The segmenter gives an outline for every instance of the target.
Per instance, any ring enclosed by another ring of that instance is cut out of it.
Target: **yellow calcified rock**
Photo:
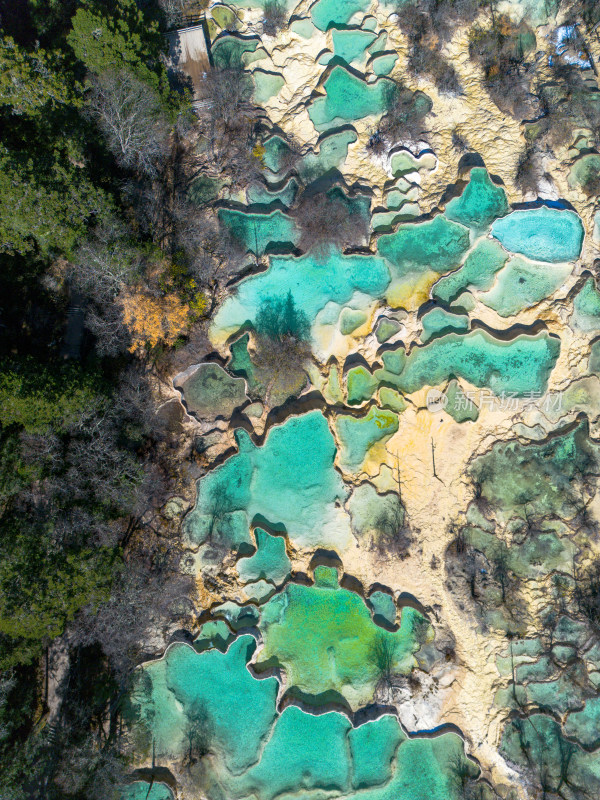
[[[419,309],[421,305],[429,299],[431,287],[436,283],[439,278],[439,274],[431,270],[428,270],[422,273],[411,273],[398,279],[393,280],[387,291],[387,296],[388,304],[393,307],[400,307],[408,311],[415,311]]]
[[[496,691],[507,684],[496,669],[496,658],[506,651],[506,636],[497,629],[481,630],[467,599],[449,589],[444,557],[456,534],[452,524],[463,524],[474,490],[468,476],[469,463],[497,442],[519,437],[524,441],[542,439],[584,411],[596,426],[600,404],[600,380],[588,374],[589,338],[569,328],[573,292],[585,268],[600,254],[600,245],[591,238],[596,202],[567,184],[571,156],[568,144],[543,154],[543,170],[551,177],[542,184],[541,195],[547,199],[566,198],[581,216],[586,232],[582,253],[563,285],[551,297],[511,318],[503,318],[483,304],[477,291],[472,298],[471,325],[489,329],[508,339],[536,323],[561,340],[560,355],[550,376],[547,396],[515,405],[492,402],[489,394],[459,378],[461,390],[472,397],[480,412],[477,420],[458,424],[443,410],[430,411],[427,406],[428,387],[405,398],[408,407],[400,413],[397,433],[372,447],[356,471],[342,474],[350,491],[367,480],[381,493],[400,492],[413,539],[406,552],[392,555],[368,548],[351,539],[341,554],[346,573],[360,580],[365,588],[382,583],[397,593],[406,592],[425,607],[439,631],[445,626],[454,634],[456,656],[451,666],[439,674],[439,685],[426,702],[410,701],[412,731],[452,723],[462,730],[467,740],[469,753],[479,758],[485,773],[504,786],[513,785],[525,797],[512,769],[500,756],[498,747],[507,711],[494,705]],[[480,155],[490,173],[503,184],[510,204],[528,201],[514,181],[525,143],[522,122],[501,112],[483,86],[481,69],[468,58],[468,29],[459,29],[441,51],[456,69],[464,91],[459,97],[440,94],[429,80],[408,75],[406,39],[390,16],[391,8],[373,2],[369,11],[388,35],[387,49],[399,53],[391,76],[414,89],[422,89],[434,102],[425,141],[410,144],[415,157],[430,149],[435,155],[435,167],[409,173],[422,214],[443,212],[442,198],[449,188],[469,175],[458,167],[461,155],[453,142],[454,130],[467,140],[469,151]],[[344,363],[351,356],[365,360],[370,367],[381,366],[383,348],[371,332],[378,317],[400,307],[408,312],[398,337],[407,349],[418,341],[422,326],[418,313],[431,297],[432,288],[440,276],[431,269],[393,280],[384,303],[354,296],[345,306],[364,311],[368,319],[350,334],[342,335],[334,313],[318,315],[313,330],[313,355],[306,395],[322,394],[332,417],[344,403],[343,381]],[[317,32],[308,40],[286,29],[274,39],[262,37],[269,56],[259,66],[282,74],[286,83],[265,107],[270,120],[303,146],[318,147],[319,135],[308,117],[308,99],[321,93],[326,67],[317,63],[320,52],[333,50],[331,32]],[[339,169],[349,187],[356,181],[372,190],[372,209],[381,205],[394,180],[389,155],[376,155],[366,145],[379,119],[369,117],[350,123],[358,135]],[[547,600],[548,587],[541,581],[525,581],[521,591],[523,618],[533,620]],[[295,571],[308,573],[313,551],[290,552]],[[214,333],[213,343],[226,354],[226,332]],[[261,13],[248,11],[244,21],[256,29]],[[547,48],[547,30],[537,30],[537,49]],[[542,401],[561,395],[562,406],[543,407]],[[590,504],[590,513],[599,518],[600,502],[597,496]],[[365,414],[371,401],[366,399],[362,409],[346,409],[344,413]],[[589,40],[597,62],[600,58],[600,42]],[[309,2],[302,2],[294,13],[309,15]],[[540,76],[547,79],[546,58],[540,62]],[[371,237],[370,250],[376,252],[376,236]],[[341,518],[347,511],[347,506],[337,509]],[[448,382],[435,388],[444,393]]]

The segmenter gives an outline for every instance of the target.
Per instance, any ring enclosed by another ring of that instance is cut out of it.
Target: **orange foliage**
[[[181,334],[187,329],[189,318],[189,306],[181,302],[178,297],[172,294],[164,297],[155,297],[141,290],[132,289],[121,295],[120,300],[123,310],[123,318],[132,338],[131,352],[147,347],[153,347],[160,343],[172,345]]]
[[[504,15],[500,15],[497,20],[497,24],[500,34],[506,37],[513,36],[517,32],[517,28],[508,16]]]

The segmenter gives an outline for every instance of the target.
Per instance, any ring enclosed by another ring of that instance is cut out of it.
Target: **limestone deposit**
[[[462,90],[450,95],[408,68],[408,41],[392,5],[365,0],[287,3],[288,22],[275,36],[263,34],[261,4],[211,5],[207,11],[213,62],[233,49],[254,82],[254,100],[265,109],[259,150],[260,178],[240,197],[224,189],[220,223],[241,241],[254,268],[225,292],[209,327],[214,360],[174,376],[174,390],[190,416],[186,435],[203,434],[209,466],[181,526],[203,610],[192,643],[175,643],[158,659],[142,666],[131,702],[141,768],[155,762],[170,769],[177,798],[390,798],[406,800],[464,798],[600,797],[598,717],[600,666],[597,632],[582,612],[576,582],[598,563],[599,386],[596,339],[600,330],[600,295],[595,282],[600,248],[596,221],[598,198],[582,184],[594,132],[581,123],[573,139],[540,149],[538,191],[518,187],[518,168],[539,108],[525,121],[495,103],[468,48],[484,16],[457,26],[439,50],[455,70]],[[333,244],[304,253],[294,203],[300,187],[313,186],[342,198],[365,239],[350,248]],[[549,80],[555,30],[563,21],[540,3],[499,3],[506,29],[528,30],[527,61]],[[423,132],[378,149],[374,143],[395,81],[426,106]],[[268,310],[301,325],[305,347],[295,361],[285,352],[275,366],[261,363],[261,336]],[[600,38],[587,38],[592,62],[600,61]],[[595,73],[590,67],[581,74],[596,102]],[[185,760],[195,747],[202,757]]]

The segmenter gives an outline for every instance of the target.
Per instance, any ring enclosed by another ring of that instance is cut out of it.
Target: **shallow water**
[[[344,24],[349,22],[354,14],[361,11],[366,11],[369,5],[368,0],[318,0],[311,8],[311,16],[314,23],[317,28],[324,31],[334,24]]]
[[[394,84],[386,78],[382,77],[371,83],[367,83],[340,65],[335,65],[322,86],[326,97],[316,97],[310,105],[308,112],[311,120],[318,131],[324,130],[332,125],[354,120],[358,120],[371,115],[382,115],[388,107],[389,96]]]
[[[533,260],[557,263],[577,260],[581,251],[584,233],[582,223],[575,212],[543,207],[514,211],[505,217],[496,221],[492,226],[492,233],[507,250],[524,255]]]
[[[254,445],[245,431],[239,429],[236,434],[239,451],[199,481],[196,508],[186,517],[185,530],[190,541],[199,544],[206,542],[212,527],[214,537],[223,527],[227,531],[234,529],[247,533],[243,543],[249,542],[248,529],[254,520],[266,520],[272,528],[285,529],[291,541],[305,547],[326,546],[344,547],[350,537],[347,521],[335,505],[346,498],[347,491],[333,465],[336,452],[335,442],[324,417],[319,410],[301,416],[289,418],[286,422],[271,429],[262,448]]]
[[[441,273],[457,268],[469,246],[469,233],[466,228],[438,215],[432,221],[400,225],[394,233],[380,236],[377,245],[378,251],[390,265],[393,276],[398,277],[413,271],[424,271],[428,269]]]
[[[479,241],[469,254],[464,263],[457,271],[441,278],[435,285],[433,289],[433,296],[445,302],[451,302],[465,290],[474,288],[483,290],[491,288],[496,273],[504,266],[509,256],[495,240],[484,238]]]
[[[299,238],[299,233],[293,219],[279,210],[268,213],[253,213],[246,210],[223,208],[218,211],[219,221],[237,242],[244,252],[249,252],[259,257],[275,246],[286,246],[290,249],[296,244]]]
[[[173,800],[173,794],[168,786],[162,783],[157,782],[153,783],[151,787],[144,781],[137,781],[125,786],[121,793],[121,800]]]
[[[439,670],[426,678],[436,702],[446,703],[438,683],[443,654],[427,619],[394,600],[405,587],[371,584],[352,592],[354,574],[310,563],[314,553],[330,564],[358,548],[374,559],[403,558],[414,534],[411,501],[404,496],[397,456],[411,436],[430,435],[422,396],[408,397],[424,387],[439,386],[448,400],[438,431],[481,447],[463,480],[472,481],[487,518],[474,503],[465,509],[464,542],[486,560],[487,632],[526,636],[526,621],[510,614],[492,580],[501,534],[511,543],[505,559],[512,581],[526,583],[571,573],[580,547],[565,536],[563,519],[575,517],[579,469],[597,456],[579,427],[535,446],[522,444],[531,431],[543,439],[538,410],[523,424],[507,420],[502,431],[516,439],[495,444],[481,435],[485,403],[468,398],[471,387],[526,397],[545,392],[564,342],[546,332],[499,338],[472,324],[477,302],[507,319],[553,296],[566,282],[582,249],[583,227],[575,212],[543,206],[511,211],[503,187],[479,166],[435,199],[442,211],[430,204],[432,173],[446,167],[430,149],[413,152],[399,142],[384,163],[385,181],[369,195],[370,175],[358,174],[368,152],[360,129],[374,130],[388,105],[391,82],[384,77],[397,65],[398,53],[386,51],[388,36],[363,0],[316,0],[292,25],[301,38],[319,38],[321,68],[307,49],[306,59],[323,80],[301,96],[317,133],[303,130],[295,153],[273,125],[257,152],[258,182],[219,212],[221,224],[237,241],[256,271],[234,286],[213,317],[210,335],[216,351],[231,357],[225,368],[211,362],[181,381],[187,406],[206,422],[216,419],[218,431],[203,427],[204,441],[229,447],[232,426],[246,425],[235,432],[236,449],[198,480],[196,504],[183,523],[190,566],[211,600],[192,645],[172,644],[162,660],[143,665],[133,697],[133,726],[140,752],[152,753],[198,775],[206,800],[325,799],[333,793],[348,800],[459,800],[463,792],[456,775],[477,777],[477,766],[465,760],[463,740],[453,732],[408,733],[384,707],[392,691],[377,662],[376,643],[388,642],[400,693],[410,690],[407,678],[415,667]],[[524,734],[534,757],[560,758],[565,732],[590,748],[597,744],[598,705],[587,696],[590,686],[573,648],[584,646],[582,630],[560,618],[552,653],[540,639],[511,639],[514,652],[491,657],[504,679],[495,696],[503,752],[518,763]],[[353,169],[342,197],[351,214],[368,220],[374,234],[359,253],[326,252],[291,255],[300,240],[292,209],[300,187],[324,177],[337,182],[351,151]],[[312,355],[302,366],[293,391],[265,399],[271,378],[259,362],[253,328],[262,305],[289,294],[311,324]],[[262,105],[282,89],[287,55],[282,48],[269,69],[258,37],[218,39],[213,48],[216,63],[253,64],[254,101]],[[589,278],[574,299],[569,325],[580,334],[600,330],[600,295]],[[563,726],[539,713],[539,730],[517,730],[510,712],[516,698],[562,718]],[[570,775],[577,786],[597,786],[598,761],[577,746]],[[590,377],[563,392],[569,413],[597,405]],[[186,752],[197,734],[210,755],[186,766]],[[284,402],[306,388],[307,412]],[[586,156],[571,169],[571,184],[582,184]],[[170,789],[155,785],[149,800],[171,800]],[[507,329],[507,324],[484,309],[483,322]],[[598,368],[598,348],[590,349],[590,370]],[[415,703],[415,728],[425,713]],[[417,101],[429,109],[431,101],[421,92]],[[424,461],[416,481],[428,478]],[[414,712],[400,706],[403,721]],[[348,64],[369,74],[365,81]]]
[[[334,56],[338,57],[349,63],[356,60],[359,61],[364,60],[366,50],[374,41],[378,37],[371,31],[360,29],[332,29],[332,37],[334,48]]]
[[[526,309],[535,305],[542,300],[551,296],[565,281],[573,269],[571,264],[553,264],[532,262],[516,255],[509,260],[503,268],[497,273],[495,284],[490,291],[477,294],[478,299],[503,317],[513,316]]]
[[[507,214],[509,208],[504,190],[492,182],[485,168],[475,168],[471,170],[469,182],[460,196],[451,200],[446,207],[445,212],[446,217],[474,229],[475,231],[480,232],[487,228],[494,220]]]
[[[392,633],[376,626],[363,599],[353,592],[339,587],[335,570],[319,566],[315,571],[315,586],[289,584],[282,593],[274,596],[265,606],[261,616],[260,628],[264,638],[264,648],[259,655],[256,666],[278,664],[285,670],[288,690],[317,702],[320,696],[339,694],[353,707],[365,704],[372,695],[379,676],[377,665],[371,654],[376,639],[385,639],[391,649],[394,673],[407,674],[416,664],[413,655],[431,633],[429,625],[419,613],[410,608],[403,609],[399,630]],[[423,627],[420,641],[415,635],[420,623]]]
[[[588,332],[600,330],[600,293],[596,288],[593,278],[589,278],[574,299],[571,323],[573,327],[583,332]]]
[[[335,427],[341,445],[340,462],[343,468],[350,471],[359,470],[372,446],[388,438],[398,430],[398,420],[397,415],[390,411],[372,406],[364,417],[358,417],[347,415],[337,415],[335,422]]]
[[[392,72],[398,58],[397,54],[393,53],[389,54],[376,54],[369,63],[369,64],[376,76],[385,76]]]
[[[270,297],[285,297],[290,291],[297,307],[307,315],[310,321],[314,322],[316,315],[330,300],[342,305],[349,300],[356,290],[376,298],[382,296],[390,281],[389,272],[383,259],[368,255],[343,256],[339,251],[332,250],[326,255],[307,255],[300,257],[271,257],[268,271],[241,281],[235,294],[227,298],[214,317],[212,328],[213,335],[227,336],[236,331],[247,322],[253,323],[262,301]]]
[[[291,563],[286,551],[285,541],[283,537],[273,536],[258,527],[254,532],[257,550],[253,556],[242,558],[237,562],[237,568],[241,581],[245,583],[250,581],[267,580],[277,584],[281,583],[289,576]]]
[[[420,347],[414,347],[406,358],[405,366],[395,380],[394,385],[403,392],[411,393],[425,386],[437,386],[452,377],[461,377],[477,387],[487,387],[497,395],[508,392],[524,395],[533,391],[542,392],[546,389],[548,377],[558,357],[561,342],[544,333],[534,336],[523,335],[506,342],[499,340],[479,329],[464,335],[450,333]]]
[[[421,335],[421,341],[425,343],[438,336],[452,331],[461,332],[466,332],[469,328],[469,320],[467,316],[449,312],[441,308],[434,308],[422,317],[421,322],[423,327],[423,331]]]

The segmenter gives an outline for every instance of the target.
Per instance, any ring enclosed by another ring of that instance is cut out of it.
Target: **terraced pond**
[[[198,653],[187,644],[172,645],[162,659],[143,667],[131,697],[131,716],[138,741],[152,747],[155,757],[181,758],[191,746],[191,732],[212,755],[206,782],[208,797],[219,797],[224,789],[230,797],[241,798],[251,795],[268,800],[294,791],[301,784],[305,791],[336,790],[349,798],[368,790],[373,797],[434,798],[445,800],[455,796],[452,777],[446,775],[445,764],[455,758],[473,777],[479,773],[476,765],[465,758],[462,740],[455,733],[443,732],[428,738],[409,738],[394,715],[384,713],[375,719],[353,726],[345,714],[334,711],[316,715],[296,706],[277,707],[278,680],[273,677],[255,678],[247,666],[257,647],[253,637],[245,633],[233,641],[224,654],[214,650]],[[368,694],[377,668],[369,658],[369,642],[378,634],[393,643],[394,670],[411,671],[412,654],[430,635],[431,628],[417,612],[404,608],[401,627],[394,635],[377,628],[361,598],[337,585],[337,578],[325,568],[315,570],[315,587],[291,586],[264,606],[259,624],[266,637],[264,650],[258,652],[258,670],[280,658],[290,686],[311,691],[320,698],[336,684],[349,690],[356,705],[361,702],[356,690],[359,675]],[[169,797],[159,788],[154,789],[157,800]],[[332,661],[336,666],[334,675],[329,671]],[[127,796],[138,799],[133,788]]]
[[[482,169],[474,169],[461,194],[430,220],[400,225],[376,239],[376,253],[346,254],[339,250],[270,257],[267,270],[242,280],[218,310],[210,332],[216,345],[231,348],[228,365],[200,364],[177,378],[187,408],[200,419],[231,419],[235,411],[261,405],[268,377],[261,369],[254,341],[261,307],[285,298],[306,317],[317,362],[324,338],[358,342],[376,328],[378,343],[403,331],[402,318],[377,321],[378,310],[393,307],[417,278],[418,292],[429,291],[440,305],[424,308],[419,342],[386,344],[373,362],[350,366],[342,380],[334,364],[321,388],[338,406],[288,413],[282,421],[270,424],[261,443],[241,427],[235,433],[236,450],[198,482],[196,505],[185,519],[184,532],[198,578],[233,556],[239,589],[235,601],[216,606],[192,645],[174,643],[162,658],[141,668],[131,700],[131,723],[140,741],[166,762],[185,762],[195,747],[210,754],[202,769],[206,797],[276,798],[302,791],[411,799],[461,797],[456,769],[466,782],[478,779],[478,767],[465,756],[462,738],[441,728],[431,736],[409,735],[396,716],[381,710],[359,722],[354,716],[416,670],[426,670],[440,658],[431,621],[411,606],[397,607],[392,590],[374,591],[368,601],[343,584],[340,567],[317,566],[308,581],[292,577],[296,555],[320,548],[343,555],[357,546],[385,547],[390,533],[406,525],[406,510],[398,495],[366,483],[350,485],[376,464],[391,463],[387,445],[398,433],[412,396],[424,387],[446,387],[448,417],[456,424],[476,424],[480,411],[461,387],[481,387],[498,396],[544,395],[561,352],[560,338],[545,331],[502,337],[472,327],[465,294],[507,319],[551,297],[568,280],[581,247],[581,226],[573,213],[544,207],[511,212],[504,192]],[[554,705],[565,717],[563,733],[577,738],[584,747],[595,746],[596,705],[571,699],[573,672],[558,675],[543,658],[521,663],[515,673],[523,704]],[[505,566],[519,581],[565,569],[577,550],[551,525],[511,548]],[[253,254],[297,241],[291,219],[282,212],[256,213],[250,208],[222,211],[221,218]],[[494,451],[494,463],[481,468],[481,495],[505,521],[529,491],[535,508],[535,481],[529,469],[512,489],[514,449]],[[573,321],[582,331],[595,328],[595,290],[589,280],[575,297]],[[487,524],[467,528],[467,544],[491,563],[497,555],[497,538]],[[537,727],[532,716],[529,748],[550,748],[563,741],[545,716]],[[577,749],[573,768],[578,780],[592,781],[593,757]],[[511,725],[503,733],[502,752],[517,759]],[[489,610],[487,624],[507,629],[502,607]],[[556,503],[564,485],[552,481],[545,499]],[[495,703],[511,706],[511,689],[496,694]],[[319,376],[305,365],[310,383],[319,387]],[[569,444],[552,453],[568,460]],[[274,148],[269,169],[281,169]],[[158,800],[171,790],[155,787]],[[564,503],[556,513],[570,515]],[[459,308],[447,308],[460,297]]]
[[[371,800],[521,800],[520,787],[543,779],[560,800],[594,800],[600,791],[600,649],[595,632],[583,619],[575,578],[591,569],[597,513],[598,433],[600,293],[584,262],[591,252],[585,211],[577,214],[569,199],[525,202],[477,159],[450,166],[423,141],[397,142],[384,157],[374,151],[381,119],[394,101],[394,80],[405,57],[388,16],[359,0],[319,0],[297,13],[283,39],[227,30],[227,13],[213,44],[214,62],[235,60],[253,72],[253,99],[268,108],[255,153],[256,174],[246,191],[223,190],[218,211],[220,234],[235,244],[242,265],[219,299],[209,329],[211,356],[176,375],[175,388],[195,426],[195,497],[182,522],[185,567],[198,589],[198,617],[190,632],[177,632],[167,650],[139,667],[126,718],[142,767],[164,768],[189,798],[241,800],[364,798]],[[337,198],[366,237],[349,247],[340,241],[305,247],[298,198],[318,190]],[[167,800],[180,795],[158,780],[135,779],[124,789],[123,800]],[[572,167],[572,191],[579,192],[585,163]],[[313,78],[307,87],[290,86],[298,73]],[[275,325],[273,309],[287,309],[283,327]]]

